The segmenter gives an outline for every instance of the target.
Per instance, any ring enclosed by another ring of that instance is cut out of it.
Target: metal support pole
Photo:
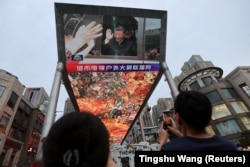
[[[179,92],[174,82],[174,80],[172,76],[166,63],[167,62],[162,62],[162,66],[164,70],[164,74],[165,76],[171,91],[171,94],[173,98],[174,100],[175,98],[179,93]]]
[[[38,146],[38,149],[36,157],[37,160],[41,160],[42,158],[42,146],[44,138],[46,137],[51,127],[54,122],[54,118],[56,110],[60,87],[61,83],[63,67],[63,63],[58,61],[56,70],[52,87],[50,95],[50,98],[47,112],[45,116],[45,120],[43,126],[42,133],[40,139],[41,139]]]
[[[145,138],[144,127],[141,116],[140,114],[139,119],[140,128],[141,130],[142,140],[145,141]]]

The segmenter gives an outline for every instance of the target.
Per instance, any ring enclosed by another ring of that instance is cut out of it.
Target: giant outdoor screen
[[[71,100],[77,111],[84,111],[91,112],[100,117],[108,129],[110,134],[110,143],[121,143],[124,139],[134,121],[139,115],[160,79],[162,75],[162,71],[161,62],[165,61],[167,11],[118,7],[55,3],[56,23],[58,51],[58,60],[65,65],[65,69],[63,73],[63,81]]]

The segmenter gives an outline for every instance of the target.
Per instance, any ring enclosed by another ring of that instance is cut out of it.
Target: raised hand
[[[107,42],[107,43],[113,38],[113,34],[111,30],[112,29],[107,29],[106,32],[106,37],[105,42]]]
[[[70,50],[72,54],[74,54],[83,46],[88,43],[92,40],[98,37],[102,36],[102,34],[101,32],[103,28],[101,24],[98,24],[94,21],[92,22],[86,26],[84,25],[80,27],[76,33],[76,34],[72,41],[66,42],[66,49]]]

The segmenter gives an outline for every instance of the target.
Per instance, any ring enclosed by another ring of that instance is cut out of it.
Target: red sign
[[[43,114],[39,113],[38,112],[37,117],[40,121],[44,122],[45,118],[45,116]]]

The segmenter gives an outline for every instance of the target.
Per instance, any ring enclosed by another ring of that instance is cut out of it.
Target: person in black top
[[[110,150],[109,133],[105,125],[99,117],[90,112],[76,112],[71,112],[64,115],[58,120],[53,124],[43,144],[43,159],[38,163],[46,167],[117,167],[112,158]]]
[[[125,38],[124,28],[123,26],[122,26],[115,27],[114,32],[113,34],[111,30],[112,29],[107,29],[106,32],[106,37],[102,45],[102,55],[109,55],[116,56],[114,55],[127,56],[136,56],[137,54],[137,48],[135,42],[127,38]]]
[[[227,151],[237,151],[236,145],[232,142],[227,140],[220,136],[212,135],[206,132],[206,127],[209,123],[212,115],[212,106],[208,98],[203,94],[199,92],[193,91],[185,91],[179,93],[175,100],[174,105],[174,109],[173,118],[179,131],[183,134],[178,138],[174,139],[169,142],[166,142],[168,138],[167,130],[160,128],[159,135],[159,150],[166,151]],[[172,131],[172,127],[168,127],[170,131]]]

